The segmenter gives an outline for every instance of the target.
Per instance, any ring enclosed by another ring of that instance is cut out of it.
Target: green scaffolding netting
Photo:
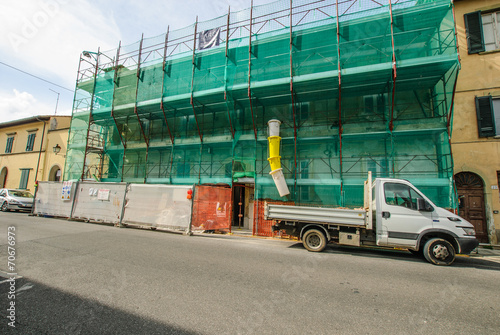
[[[64,179],[93,178],[97,180],[176,184],[216,184],[255,183],[255,199],[289,200],[299,204],[331,206],[360,206],[363,198],[363,182],[370,170],[375,177],[391,177],[409,179],[441,207],[456,208],[453,186],[453,166],[450,144],[453,91],[459,68],[452,4],[450,0],[386,0],[291,1],[280,0],[195,24],[107,52],[83,54],[78,74]],[[267,138],[267,122],[271,119],[281,120],[281,162],[285,178],[291,193],[287,198],[280,197],[269,173]],[[209,36],[213,43],[206,46],[204,36]]]

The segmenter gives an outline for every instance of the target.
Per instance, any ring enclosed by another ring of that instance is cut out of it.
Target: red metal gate
[[[193,207],[192,230],[197,231],[218,230],[229,231],[231,226],[232,204],[232,193],[230,187],[201,185],[196,186]]]

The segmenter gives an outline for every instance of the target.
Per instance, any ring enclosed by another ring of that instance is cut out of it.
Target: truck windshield
[[[386,203],[390,205],[402,206],[410,209],[417,210],[418,208],[417,203],[419,198],[423,198],[414,189],[406,185],[395,183],[385,183],[384,187],[385,199]]]

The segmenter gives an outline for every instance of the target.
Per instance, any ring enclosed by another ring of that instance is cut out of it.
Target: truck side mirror
[[[434,210],[433,209],[431,205],[424,199],[422,198],[418,198],[417,201],[417,207],[418,211],[426,211],[430,212]]]

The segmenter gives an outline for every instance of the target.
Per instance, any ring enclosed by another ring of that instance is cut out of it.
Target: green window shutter
[[[28,182],[29,178],[30,169],[21,169],[21,173],[22,171],[19,187],[19,189],[27,189]]]
[[[36,135],[36,133],[31,133],[33,134],[29,134],[28,137],[26,149],[26,151],[33,151],[34,144]]]
[[[465,23],[466,33],[468,48],[468,53],[471,54],[477,53],[485,51],[485,47],[484,43],[482,26],[481,11],[469,13],[464,15],[464,19]]]
[[[476,107],[478,126],[478,133],[479,137],[486,137],[495,136],[496,134],[494,115],[492,105],[492,100],[491,96],[486,96],[484,97],[476,97]]]
[[[9,137],[7,140],[6,149],[5,148],[5,153],[10,153],[12,152],[13,142],[14,138],[13,137]]]

